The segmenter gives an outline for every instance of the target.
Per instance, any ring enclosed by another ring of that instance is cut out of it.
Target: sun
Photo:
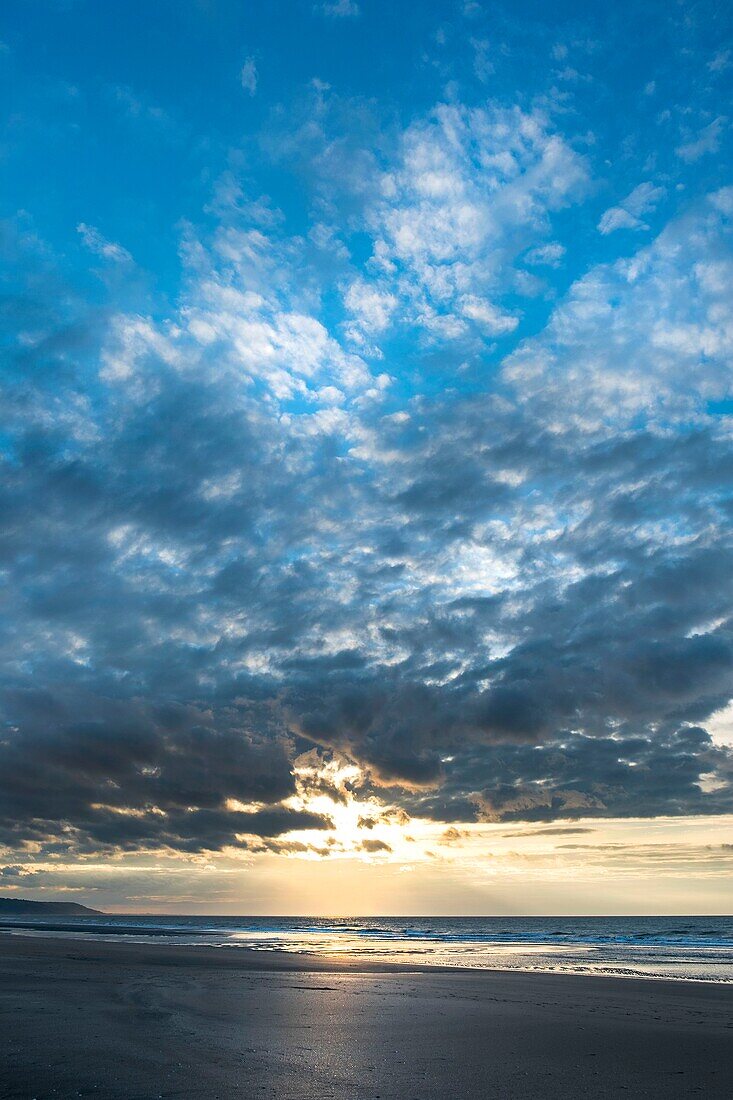
[[[334,823],[330,830],[300,830],[288,834],[288,839],[306,845],[306,851],[297,852],[302,857],[320,858],[324,856],[357,858],[367,862],[376,860],[414,858],[414,840],[405,830],[403,814],[373,797],[358,794],[365,784],[366,777],[362,769],[350,762],[336,758],[324,761],[314,751],[297,759],[294,770],[298,792],[284,803],[294,808],[324,815]]]

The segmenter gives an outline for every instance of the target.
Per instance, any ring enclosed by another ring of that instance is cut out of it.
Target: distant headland
[[[101,911],[73,902],[42,902],[18,898],[0,897],[0,915],[74,915],[78,916],[91,915],[100,915]]]

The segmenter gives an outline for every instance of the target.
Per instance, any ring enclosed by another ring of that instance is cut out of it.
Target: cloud
[[[575,827],[562,826],[557,827],[517,830],[501,833],[502,838],[515,838],[545,836],[561,836],[586,834],[594,832],[594,829],[586,827]]]
[[[649,246],[630,258],[595,267],[572,286],[539,339],[523,344],[505,360],[505,378],[521,391],[523,400],[547,400],[555,411],[550,415],[577,416],[577,425],[606,421],[618,426],[641,412],[659,415],[705,408],[706,402],[723,398],[730,392],[729,363],[733,319],[726,294],[726,282],[732,271],[730,224],[725,213],[725,195],[717,191],[678,219],[673,220]]]
[[[550,242],[548,244],[537,246],[529,250],[523,257],[525,263],[532,265],[546,265],[550,267],[558,267],[566,252],[565,247],[558,242]]]
[[[721,136],[727,126],[727,117],[719,116],[706,126],[700,130],[696,137],[678,146],[675,151],[678,157],[688,163],[694,163],[705,155],[714,153],[718,151]]]
[[[97,229],[82,222],[77,225],[77,231],[80,235],[86,248],[103,259],[120,264],[128,264],[132,262],[132,258],[129,252],[119,244],[106,240]]]
[[[324,15],[335,18],[352,18],[358,16],[360,12],[359,4],[354,0],[329,0],[320,5],[319,9]]]
[[[344,758],[355,768],[360,792],[407,814],[453,824],[730,812],[733,759],[704,726],[730,702],[733,608],[730,483],[733,472],[729,418],[716,407],[730,398],[732,245],[729,188],[700,199],[629,258],[588,267],[532,314],[532,335],[521,339],[517,265],[560,262],[561,212],[583,195],[589,167],[541,111],[450,103],[416,118],[360,164],[380,165],[364,188],[348,174],[328,193],[319,166],[313,217],[321,227],[341,225],[333,211],[350,210],[340,229],[298,233],[235,167],[218,181],[201,225],[182,227],[182,286],[175,309],[128,307],[116,296],[105,311],[69,289],[51,257],[22,233],[3,237],[18,282],[5,304],[0,564],[6,579],[1,632],[0,835],[7,867],[26,865],[27,853],[327,851],[337,814],[308,809],[308,794],[342,808],[348,788],[296,775],[296,760]],[[624,199],[626,213],[639,219],[656,196],[648,183]],[[313,148],[332,147],[321,115]]]
[[[572,819],[633,817],[641,807],[640,816],[674,816],[682,802],[690,813],[724,812],[730,801],[729,790],[714,798],[700,791],[698,753],[712,751],[705,731],[690,728],[669,736],[587,738],[570,735],[536,746],[488,747],[469,751],[458,765],[449,767],[439,794],[427,793],[407,799],[405,803],[413,815],[434,817],[437,821],[550,822],[558,818]],[[473,784],[480,784],[482,773],[487,785],[470,795],[465,807],[468,774]],[[564,827],[525,832],[520,835],[559,835],[570,828]]]
[[[474,53],[474,72],[476,76],[481,82],[486,83],[495,71],[495,67],[491,57],[491,43],[485,39],[478,39],[472,38],[471,43]]]
[[[518,319],[497,300],[498,288],[520,253],[550,228],[552,214],[573,203],[582,193],[588,177],[584,160],[552,128],[542,111],[524,112],[495,105],[470,110],[455,104],[440,104],[425,118],[410,125],[400,138],[397,165],[382,173],[379,194],[365,215],[374,241],[370,269],[380,291],[398,297],[400,320],[419,328],[431,343],[466,337],[474,327],[492,337],[514,331]]]
[[[665,189],[661,187],[656,187],[650,182],[646,182],[637,186],[619,205],[606,210],[599,221],[598,230],[603,236],[620,229],[644,230],[650,228],[642,220],[642,215],[654,211],[658,202],[665,196]]]
[[[5,710],[23,731],[23,738],[11,737],[0,749],[3,765],[3,811],[0,817],[0,834],[6,843],[25,837],[46,838],[62,825],[77,842],[124,847],[169,847],[192,851],[237,843],[237,834],[274,835],[300,828],[325,828],[329,824],[322,816],[302,813],[278,804],[296,792],[286,743],[277,737],[249,736],[236,730],[236,708],[230,712],[229,727],[222,711],[214,728],[211,715],[175,705],[153,707],[89,693],[77,685],[53,695],[26,690],[5,695]],[[260,803],[260,808],[245,812],[227,808],[232,799],[238,804]]]
[[[349,337],[358,344],[365,345],[367,338],[382,334],[389,326],[398,301],[395,295],[377,288],[361,278],[352,282],[348,287],[344,296],[344,303],[350,315],[347,330]]]
[[[461,300],[459,308],[464,316],[475,322],[491,335],[498,336],[512,332],[518,326],[519,318],[496,308],[493,304],[471,295],[467,295]]]
[[[26,884],[41,877],[40,873],[34,870],[32,866],[20,865],[10,865],[0,866],[0,878],[4,886],[8,884]]]
[[[149,123],[158,128],[167,128],[171,126],[171,120],[165,110],[156,104],[149,102],[146,97],[126,85],[116,85],[111,88],[111,93],[115,101],[129,119],[145,123]]]
[[[392,850],[389,844],[381,840],[375,838],[373,839],[369,838],[361,842],[361,846],[362,850],[368,853],[373,854],[381,852],[390,853]]]
[[[258,80],[258,74],[256,64],[254,58],[250,57],[245,60],[240,72],[240,81],[243,89],[251,96],[256,95]]]
[[[727,49],[718,51],[710,61],[709,61],[707,66],[710,71],[716,73],[723,71],[730,66],[731,51]]]

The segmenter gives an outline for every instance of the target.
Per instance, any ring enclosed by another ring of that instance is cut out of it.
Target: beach
[[[730,1097],[733,1081],[733,987],[720,984],[552,974],[406,967],[374,961],[320,958],[238,949],[86,941],[0,933],[0,1094],[5,1100],[92,1096],[129,1100],[176,1098],[276,1097],[280,1100],[421,1100],[526,1097]]]

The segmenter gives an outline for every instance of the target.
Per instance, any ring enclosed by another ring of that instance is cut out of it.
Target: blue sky
[[[305,143],[299,148],[292,133],[314,122],[319,103],[325,139],[371,150],[379,163],[389,159],[400,129],[442,101],[477,104],[493,99],[526,109],[539,102],[552,111],[555,125],[588,161],[590,179],[584,202],[562,212],[561,229],[574,244],[552,284],[560,288],[589,264],[626,254],[629,233],[596,234],[601,214],[648,179],[664,182],[667,192],[643,217],[651,232],[702,190],[726,184],[730,128],[720,123],[730,91],[725,10],[711,5],[618,5],[586,22],[576,4],[554,6],[550,19],[544,5],[526,4],[462,11],[460,4],[376,4],[338,16],[310,4],[164,3],[157,4],[29,3],[4,13],[3,77],[10,97],[4,148],[7,209],[27,209],[39,233],[73,266],[78,222],[101,225],[110,239],[123,243],[154,281],[155,293],[175,297],[181,280],[178,253],[181,218],[200,222],[215,179],[233,163],[245,171],[250,188],[267,194],[283,213],[289,233],[308,232],[318,180]],[[706,139],[719,153],[680,156],[677,149]],[[241,83],[242,68],[250,62],[255,70],[254,94]],[[313,84],[329,84],[319,96]]]
[[[84,889],[74,876],[132,859],[158,870],[213,859],[224,877],[299,860],[325,865],[349,860],[366,876],[417,865],[434,907],[477,867],[477,850],[502,823],[633,830],[640,820],[709,831],[689,849],[689,865],[724,909],[733,743],[731,481],[733,16],[717,4],[616,4],[606,11],[577,4],[383,3],[368,0],[252,5],[216,0],[153,4],[38,0],[2,12],[0,72],[7,107],[1,144],[4,576],[0,849],[10,889]],[[634,875],[650,870],[629,840]],[[559,857],[548,848],[544,890]],[[675,868],[686,850],[675,832]],[[121,878],[116,901],[133,895]],[[668,870],[669,847],[653,856]]]

